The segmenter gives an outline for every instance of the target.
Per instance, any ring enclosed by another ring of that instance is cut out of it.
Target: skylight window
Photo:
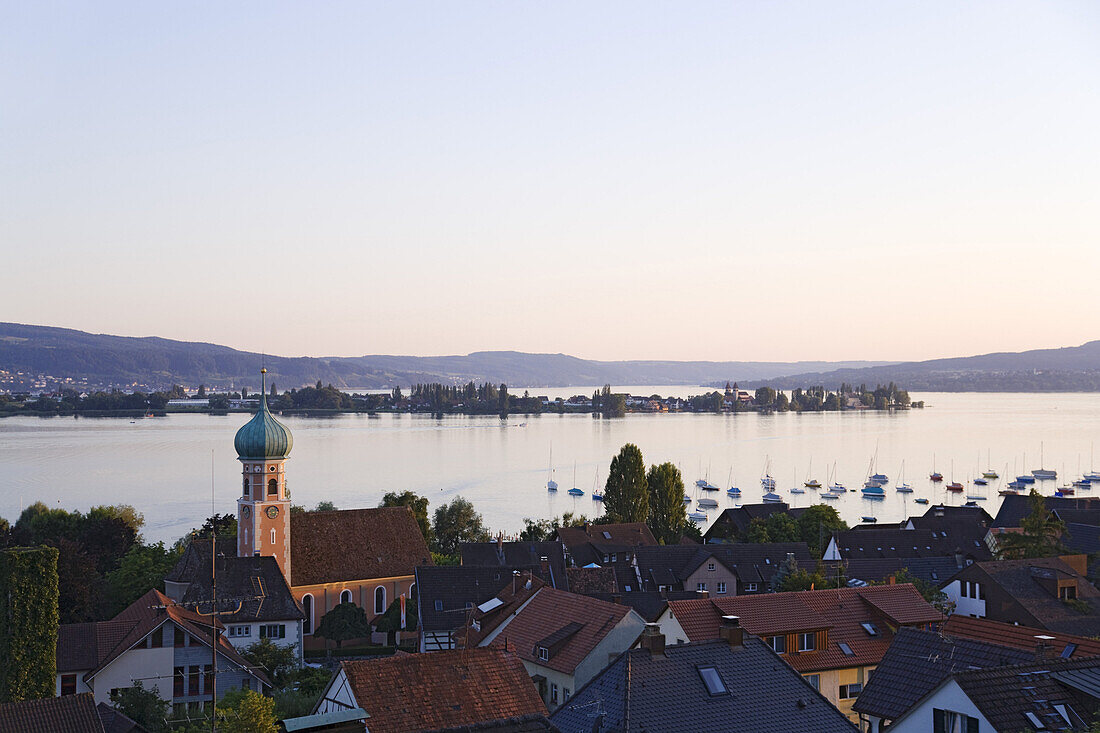
[[[1078,646],[1074,643],[1067,643],[1061,654],[1061,658],[1065,659],[1069,659],[1075,651]]]
[[[845,655],[850,656],[854,656],[854,652],[848,644],[844,642],[840,642],[838,645],[841,650]]]
[[[871,636],[874,637],[878,636],[880,632],[877,627],[874,623],[861,623],[862,628]]]
[[[714,667],[699,667],[698,671],[701,678],[708,691],[711,696],[719,695],[727,693],[727,689],[717,671]]]
[[[603,531],[602,534],[604,538],[610,540],[611,538],[611,534],[607,531]]]

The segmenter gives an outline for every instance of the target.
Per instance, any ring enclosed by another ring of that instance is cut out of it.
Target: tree
[[[432,550],[447,555],[457,555],[460,545],[465,542],[481,542],[489,540],[488,532],[484,529],[481,516],[469,501],[461,497],[457,497],[448,504],[444,504],[437,508],[434,515],[433,533],[435,545]]]
[[[164,578],[172,569],[180,557],[180,552],[174,548],[166,548],[162,541],[152,545],[135,545],[124,555],[118,568],[106,574],[107,594],[117,613],[150,590],[162,586]]]
[[[222,721],[217,729],[223,733],[277,733],[275,709],[275,700],[250,690],[238,691],[234,690],[224,696],[217,709]]]
[[[150,689],[145,689],[141,680],[133,680],[133,686],[113,689],[110,693],[110,700],[115,709],[152,733],[160,733],[168,730],[167,719],[169,712],[169,703],[160,697],[159,688],[155,685]]]
[[[551,540],[558,527],[582,527],[590,521],[583,515],[576,515],[568,511],[559,517],[549,519],[535,520],[528,518],[523,518],[524,528],[519,535],[519,540],[525,542],[539,542]]]
[[[799,528],[788,512],[775,512],[767,517],[765,524],[767,528],[767,533],[771,542],[797,542],[801,540]]]
[[[343,602],[324,614],[314,633],[316,636],[336,642],[338,650],[344,641],[365,637],[371,633],[371,625],[364,610],[352,602]]]
[[[197,391],[197,397],[201,399],[206,397],[206,389],[204,384],[200,384]]]
[[[328,500],[321,500],[312,511],[317,512],[336,511],[337,509],[336,505],[332,501]]]
[[[794,554],[788,554],[784,561],[779,565],[770,582],[770,590],[773,592],[780,590],[786,581],[800,569]]]
[[[17,702],[55,696],[56,673],[56,649],[59,624],[58,605],[58,551],[51,547],[20,547],[0,551],[0,702]]]
[[[605,516],[612,522],[645,522],[649,513],[648,503],[649,499],[644,462],[640,449],[635,444],[625,444],[611,462],[609,475],[605,484],[604,498]]]
[[[396,598],[389,606],[385,612],[378,620],[376,626],[376,631],[387,633],[387,639],[390,646],[396,647],[397,643],[396,638],[397,634],[400,630],[414,631],[417,627],[417,600],[415,596],[406,599],[406,626],[402,630],[400,613],[400,597]]]
[[[669,545],[678,543],[683,535],[684,528],[688,521],[683,500],[684,486],[680,470],[669,461],[660,465],[651,466],[646,478],[649,495],[648,500],[649,514],[647,523],[654,535],[661,544]]]
[[[289,677],[298,667],[298,659],[292,647],[276,645],[267,637],[249,646],[242,652],[242,656],[251,664],[264,669],[278,688],[286,685]]]
[[[810,506],[803,511],[796,522],[800,540],[806,543],[813,557],[820,558],[829,540],[834,532],[845,531],[850,527],[842,520],[833,506],[819,504]]]
[[[1003,559],[1021,559],[1045,557],[1056,555],[1064,551],[1060,538],[1065,529],[1064,523],[1056,518],[1047,507],[1041,494],[1032,488],[1029,494],[1030,513],[1020,520],[1020,533],[1002,533],[996,537],[999,547],[998,554]]]
[[[419,526],[426,543],[431,545],[432,535],[428,512],[429,500],[425,497],[420,496],[411,491],[406,490],[400,493],[390,492],[386,493],[378,506],[383,507],[389,507],[406,506],[410,508]]]
[[[750,522],[749,526],[746,531],[744,542],[752,544],[760,544],[772,542],[766,522],[762,517],[755,517]]]

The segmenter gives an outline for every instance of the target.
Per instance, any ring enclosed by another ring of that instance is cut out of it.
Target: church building
[[[304,618],[302,632],[305,648],[323,646],[323,640],[313,640],[313,633],[325,613],[341,602],[349,601],[363,608],[374,624],[395,599],[415,594],[415,567],[432,564],[431,556],[414,515],[407,507],[377,508],[316,512],[292,511],[285,468],[294,443],[290,430],[275,418],[267,404],[265,375],[258,412],[236,432],[234,443],[242,469],[242,489],[237,501],[236,555],[240,558],[271,557],[279,567]],[[233,593],[231,589],[223,589],[219,578],[219,593]],[[386,634],[375,633],[375,640],[383,641]]]

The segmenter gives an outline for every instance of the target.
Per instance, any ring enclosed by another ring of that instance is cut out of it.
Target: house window
[[[610,555],[606,554],[603,557],[605,563],[611,562],[610,561]]]
[[[386,608],[386,592],[384,586],[379,586],[375,589],[374,598],[374,606],[376,614],[381,614],[385,612]]]
[[[190,696],[199,694],[199,682],[200,666],[190,666],[188,669],[188,690],[187,694]]]
[[[436,611],[442,611],[443,609],[443,604],[442,600],[436,600],[434,603],[434,607]]]
[[[933,733],[979,733],[979,722],[977,718],[973,718],[957,712],[933,708]],[[1044,728],[1041,721],[1037,727]]]
[[[203,690],[205,694],[210,694],[214,687],[214,677],[212,665],[205,665],[203,668]]]
[[[266,624],[260,626],[260,638],[279,639],[285,638],[285,624]]]
[[[709,562],[707,567],[708,571],[713,572],[716,570],[716,564],[713,562]]]
[[[537,648],[538,658],[543,661],[547,661],[549,657],[548,647],[541,646]]]
[[[352,593],[349,589],[344,589],[340,595],[340,603],[352,603]]]
[[[816,647],[816,638],[814,632],[799,633],[799,651],[802,652],[813,651]]]
[[[151,648],[161,648],[163,644],[163,628],[158,628],[152,633],[150,638]]]
[[[698,672],[708,692],[712,696],[725,694],[727,689],[723,682],[715,667],[699,667]]]
[[[745,592],[756,592],[758,589],[758,583],[745,583]]]
[[[173,684],[173,697],[183,697],[185,694],[185,688],[184,667],[174,667]]]
[[[563,703],[568,702],[571,695],[571,692],[569,688],[563,688]]]
[[[551,704],[558,704],[558,685],[555,683],[551,683],[550,689],[551,699]]]
[[[617,553],[612,553],[610,557],[610,561],[613,563],[617,562]]]
[[[1063,650],[1061,654],[1061,658],[1066,659],[1071,658],[1077,647],[1077,644],[1073,643],[1067,643]]]
[[[727,591],[726,587],[726,583],[722,581],[717,582],[717,586],[716,590],[719,595],[724,595]]]
[[[61,677],[61,690],[60,694],[63,696],[76,694],[76,674],[63,674]]]
[[[278,486],[277,481],[274,477],[268,481],[268,495],[271,496],[277,495],[278,491]]]
[[[305,594],[302,599],[302,605],[305,617],[304,624],[304,633],[308,635],[313,634],[313,620],[314,600],[311,594]]]
[[[178,627],[174,627],[174,646],[178,648],[180,647],[184,647],[186,643],[185,637],[185,633]]]
[[[786,653],[787,649],[786,644],[786,636],[782,635],[769,637],[768,641],[771,647],[776,653],[781,654]]]
[[[1075,586],[1063,586],[1059,588],[1059,598],[1064,601],[1069,600],[1077,599],[1077,590]]]
[[[229,627],[229,637],[247,637],[251,636],[251,625],[235,625]]]
[[[251,690],[251,678],[246,677],[241,680],[241,690]]]
[[[697,591],[707,591],[707,583],[703,582],[698,582],[697,585]]]
[[[851,683],[853,684],[839,685],[839,699],[849,699],[858,697],[858,696],[862,690],[862,683]]]
[[[813,674],[811,675],[805,675],[804,678],[814,689],[820,691],[820,674]]]

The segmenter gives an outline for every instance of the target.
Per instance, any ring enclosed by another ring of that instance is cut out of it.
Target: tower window
[[[305,616],[304,624],[303,626],[304,634],[309,635],[313,633],[313,612],[314,604],[312,595],[307,594],[302,597],[302,605]]]
[[[271,543],[273,546],[276,542],[276,530],[272,528],[271,533]]]
[[[268,481],[268,496],[277,495],[278,491],[278,484],[277,479],[273,478]]]
[[[242,495],[247,498],[249,494],[249,480],[248,476],[243,476],[243,490]]]

